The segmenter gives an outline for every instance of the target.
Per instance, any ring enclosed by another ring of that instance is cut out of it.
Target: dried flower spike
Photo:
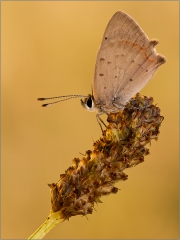
[[[149,150],[145,147],[153,139],[157,140],[159,132],[159,128],[164,118],[160,114],[160,109],[153,104],[153,98],[151,97],[140,96],[140,94],[136,94],[136,96],[129,101],[123,111],[111,115],[108,119],[109,124],[104,131],[102,137],[94,143],[92,151],[88,150],[82,159],[76,158],[73,159],[73,165],[68,168],[65,173],[60,175],[60,180],[56,183],[49,184],[51,191],[51,203],[52,207],[50,215],[46,221],[29,239],[40,239],[57,224],[61,221],[66,220],[73,216],[80,215],[86,216],[88,214],[92,214],[95,202],[101,202],[100,198],[103,196],[118,192],[118,188],[114,187],[115,183],[121,180],[126,180],[128,176],[123,171],[127,168],[135,166],[144,161],[144,156],[149,155]]]
[[[159,128],[163,118],[160,114],[160,109],[152,104],[153,100],[151,97],[142,97],[138,93],[126,106],[124,110],[115,114],[111,114],[111,118],[108,118],[109,124],[103,134],[103,137],[94,143],[92,151],[88,150],[85,155],[81,160],[77,158],[73,158],[73,165],[66,170],[65,174],[61,174],[58,183],[49,184],[51,191],[52,212],[59,211],[60,218],[64,220],[68,219],[73,216],[91,214],[93,211],[94,203],[100,202],[100,198],[105,195],[118,192],[118,189],[113,185],[120,180],[127,180],[127,175],[122,171],[125,169],[136,165],[144,161],[144,156],[149,154],[149,150],[144,146],[147,144],[153,139],[157,139],[159,132]]]

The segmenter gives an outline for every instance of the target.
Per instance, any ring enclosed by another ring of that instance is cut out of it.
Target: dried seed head
[[[160,114],[160,109],[153,104],[153,97],[142,97],[138,94],[128,102],[124,110],[112,115],[108,120],[109,124],[106,129],[102,137],[93,144],[93,151],[88,150],[82,159],[76,158],[73,159],[73,165],[66,170],[65,173],[60,175],[60,180],[55,184],[49,184],[51,191],[52,212],[60,211],[60,217],[64,220],[69,219],[71,216],[93,214],[94,203],[101,202],[100,198],[105,195],[118,192],[118,189],[113,185],[118,181],[127,179],[127,175],[123,171],[127,168],[134,166],[144,161],[144,156],[149,155],[149,150],[144,146],[147,144],[153,139],[158,139],[159,129],[163,118]]]

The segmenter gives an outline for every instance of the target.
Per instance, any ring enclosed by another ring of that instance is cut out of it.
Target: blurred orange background
[[[44,222],[50,211],[50,195],[47,183],[57,182],[60,174],[64,172],[71,164],[74,157],[82,157],[81,153],[92,148],[93,142],[100,138],[101,132],[94,113],[87,112],[80,105],[79,99],[72,100],[45,108],[41,108],[41,102],[35,101],[39,97],[49,97],[70,94],[81,94],[86,95],[91,92],[91,83],[93,76],[97,51],[100,45],[106,25],[114,13],[119,10],[125,11],[137,21],[150,39],[155,38],[161,42],[156,46],[157,51],[166,57],[167,61],[158,71],[154,77],[141,92],[144,95],[151,96],[161,109],[161,113],[165,118],[162,124],[159,140],[154,142],[149,146],[151,154],[145,158],[145,162],[124,172],[130,177],[127,181],[116,184],[120,190],[117,194],[102,198],[103,203],[95,206],[96,210],[88,218],[77,216],[56,226],[45,238],[49,239],[84,238],[153,239],[178,238],[178,134],[179,130],[178,121],[179,112],[178,98],[179,38],[179,28],[178,24],[179,12],[179,2],[167,1],[149,1],[85,2],[37,2],[33,1],[21,2],[1,2],[2,20],[2,210],[2,238],[11,239],[27,238]]]

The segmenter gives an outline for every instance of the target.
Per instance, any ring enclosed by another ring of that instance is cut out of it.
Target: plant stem
[[[61,218],[60,220],[60,216],[59,211],[57,212],[52,212],[48,217],[46,221],[27,239],[41,239],[52,229],[58,224],[63,221],[62,220]]]

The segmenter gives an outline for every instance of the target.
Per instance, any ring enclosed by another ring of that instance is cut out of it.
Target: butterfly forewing
[[[146,35],[136,22],[128,15],[125,13],[120,11],[115,13],[109,22],[105,31],[103,38],[97,57],[93,85],[93,94],[96,104],[98,104],[107,111],[111,112],[118,109],[113,107],[116,106],[123,107],[129,99],[136,93],[141,90],[144,85],[151,79],[159,66],[165,62],[165,58],[156,53],[154,46],[158,43],[154,40],[150,41]]]

